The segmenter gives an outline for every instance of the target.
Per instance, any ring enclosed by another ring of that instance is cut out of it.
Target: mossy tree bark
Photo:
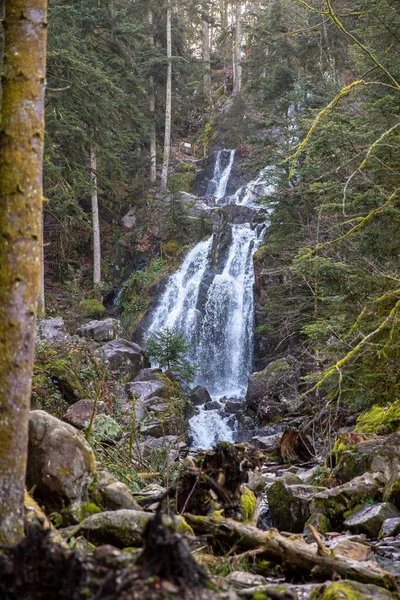
[[[46,52],[46,0],[4,0],[4,41],[0,138],[0,544],[13,545],[23,536],[23,511],[29,413],[37,305],[40,277],[42,181],[42,164],[44,133],[44,107]]]

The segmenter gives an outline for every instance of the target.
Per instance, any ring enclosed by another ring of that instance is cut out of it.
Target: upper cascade
[[[227,397],[243,397],[246,390],[248,377],[252,370],[253,355],[254,303],[253,293],[254,281],[253,254],[259,245],[262,234],[248,223],[227,225],[221,231],[215,232],[210,238],[197,244],[187,255],[181,266],[168,280],[165,288],[153,312],[147,335],[166,327],[180,332],[192,346],[187,357],[193,364],[199,366],[196,384],[205,386],[215,400]],[[235,150],[224,150],[216,152],[213,174],[208,183],[207,196],[220,200],[219,204],[235,204],[250,205],[251,199],[265,183],[261,176],[245,188],[241,188],[232,196],[226,194],[235,159]],[[191,422],[195,446],[206,448],[223,439],[231,442],[233,433],[217,410],[207,411],[200,408],[200,412]]]

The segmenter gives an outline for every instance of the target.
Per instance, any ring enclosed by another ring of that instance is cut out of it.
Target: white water
[[[257,233],[248,224],[232,225],[232,240],[217,267],[211,260],[214,240],[214,236],[198,244],[189,252],[180,268],[170,277],[154,311],[152,320],[147,332],[149,334],[168,327],[182,333],[187,341],[193,344],[187,358],[194,364],[200,365],[195,384],[207,388],[214,400],[219,400],[222,409],[224,397],[243,397],[246,391],[248,377],[251,372],[253,356],[254,300],[253,296],[254,274],[252,257],[259,244]],[[256,194],[264,195],[267,187],[263,171],[256,180],[230,197],[225,196],[235,157],[235,150],[221,150],[216,157],[213,177],[208,184],[207,195],[233,203],[251,205]],[[190,421],[194,447],[209,448],[222,440],[233,441],[233,430],[227,423],[228,418],[221,415],[219,410],[209,410],[199,407],[199,412]]]

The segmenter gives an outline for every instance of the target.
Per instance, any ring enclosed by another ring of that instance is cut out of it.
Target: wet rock
[[[123,509],[115,511],[108,511],[96,514],[89,517],[82,522],[79,529],[79,533],[85,537],[88,541],[97,545],[101,544],[112,544],[119,548],[130,547],[140,547],[143,543],[143,531],[149,520],[154,517],[152,513],[142,511]],[[172,519],[164,515],[163,520],[180,533],[187,533],[193,535],[192,529],[188,526],[183,517],[178,516]]]
[[[62,317],[57,317],[55,318],[45,319],[39,318],[37,322],[37,330],[36,343],[51,342],[63,342],[69,337],[65,329],[64,321]]]
[[[65,414],[62,420],[78,429],[82,430],[86,429],[89,424],[93,411],[95,403],[95,400],[80,400],[70,407]],[[103,401],[97,401],[96,414],[106,414],[109,410],[108,406]]]
[[[344,526],[354,533],[364,533],[372,538],[377,538],[384,521],[393,518],[400,517],[400,511],[390,503],[378,503],[376,504],[363,506],[357,509],[349,515],[347,517],[344,523]]]
[[[92,339],[97,342],[101,342],[114,340],[118,338],[122,335],[122,326],[119,320],[110,318],[103,320],[94,320],[81,326],[76,332],[78,336]]]
[[[138,344],[122,339],[117,339],[109,342],[103,346],[107,366],[114,375],[120,377],[131,377],[139,370],[150,366],[143,349]]]
[[[354,447],[340,452],[337,465],[334,470],[333,475],[339,483],[344,483],[352,479],[357,476],[367,472],[373,472],[381,473],[387,482],[393,474],[400,471],[400,433],[395,433],[383,438],[373,439],[361,442]]]
[[[249,378],[246,399],[249,406],[256,412],[259,417],[264,418],[269,421],[277,416],[296,411],[301,405],[300,395],[298,391],[298,383],[296,375],[295,360],[291,357],[287,357],[272,362],[262,371],[252,374]]]
[[[95,477],[96,469],[93,451],[80,432],[70,425],[65,423],[43,411],[39,410],[30,412],[29,423],[29,440],[27,474],[27,486],[29,490],[35,485],[35,496],[47,507],[52,510],[56,510],[66,507],[73,519],[78,514],[80,506],[88,500],[88,490]]]
[[[204,405],[204,409],[208,411],[209,410],[213,410],[220,409],[221,407],[220,403],[217,401],[210,401],[212,402],[208,402]]]
[[[190,401],[197,406],[200,405],[213,401],[208,391],[205,387],[201,386],[198,386],[194,388],[189,397]]]
[[[380,531],[378,537],[378,539],[389,537],[394,537],[400,534],[400,517],[391,517],[393,518],[386,519],[383,523]]]
[[[158,397],[162,398],[168,394],[168,390],[163,382],[158,380],[148,380],[146,381],[139,381],[131,382],[126,384],[125,389],[128,394],[128,396],[132,398],[134,396],[139,399],[145,404],[153,398]]]
[[[367,498],[373,499],[379,495],[379,491],[382,481],[377,474],[366,473],[340,486],[329,489],[324,489],[315,494],[310,504],[311,512],[316,513],[320,512],[326,515],[330,520],[333,526],[339,525],[343,518],[345,512],[355,508],[359,504]]]
[[[162,373],[161,369],[153,368],[144,368],[146,369],[141,369],[138,374],[134,379],[133,381],[136,382],[140,382],[153,381],[158,379],[158,375]]]
[[[270,510],[270,516],[274,527],[278,529],[295,533],[301,533],[305,525],[311,515],[310,508],[310,501],[314,495],[320,488],[314,488],[313,486],[305,485],[300,478],[293,474],[289,473],[274,481],[267,491],[267,497]]]
[[[224,407],[224,409],[226,413],[231,414],[237,414],[237,413],[243,406],[243,399],[229,399],[225,402]]]
[[[364,599],[373,600],[395,600],[397,594],[392,593],[386,589],[373,585],[360,583],[355,581],[343,580],[344,581],[327,582],[322,585],[312,593],[310,600],[360,600]]]
[[[224,210],[227,212],[229,220],[232,224],[239,224],[250,223],[254,217],[257,213],[256,209],[248,206],[233,204],[224,205]]]

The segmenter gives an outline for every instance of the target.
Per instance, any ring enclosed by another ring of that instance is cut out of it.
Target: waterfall
[[[234,161],[235,157],[235,150],[228,150],[224,149],[217,153],[213,176],[208,185],[206,195],[215,197],[216,199],[220,199],[224,197]]]
[[[252,257],[259,244],[258,234],[249,224],[231,225],[224,247],[216,232],[207,240],[199,243],[189,252],[179,269],[170,277],[153,313],[151,322],[147,330],[147,335],[166,327],[179,331],[193,345],[187,357],[194,364],[200,365],[195,383],[207,388],[214,400],[219,400],[222,409],[224,397],[244,397],[248,377],[252,369],[252,358],[254,307],[253,291],[254,273]],[[233,432],[227,423],[227,419],[217,410],[206,410],[200,406],[198,414],[190,420],[193,442],[196,447],[207,448],[222,440],[233,441]],[[242,196],[235,196],[224,199],[235,156],[235,150],[221,150],[216,156],[213,176],[208,185],[208,194],[216,198],[222,198],[228,202],[241,204]],[[257,180],[255,186],[262,185]],[[218,259],[214,259],[217,251]]]

